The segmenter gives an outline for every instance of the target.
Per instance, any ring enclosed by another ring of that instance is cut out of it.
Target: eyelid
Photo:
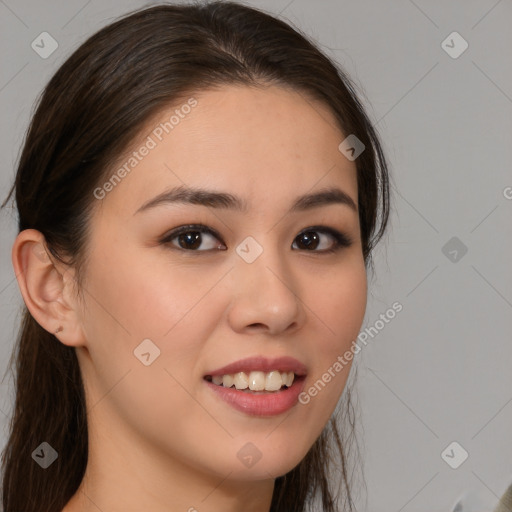
[[[182,225],[175,228],[171,230],[164,236],[165,238],[174,237],[184,232],[195,231],[199,231],[208,233],[220,239],[220,236],[214,229],[202,224],[189,224],[187,225]]]
[[[329,234],[339,244],[339,248],[348,247],[352,245],[355,241],[352,237],[348,235],[345,231],[332,228],[328,226],[318,225],[314,225],[316,226],[311,226],[304,229],[296,236],[298,236],[309,231],[316,231]],[[323,251],[310,251],[313,252],[329,252],[329,250],[325,250]]]
[[[187,225],[183,225],[173,229],[165,234],[158,243],[165,245],[172,245],[170,242],[181,234],[196,231],[209,234],[216,238],[221,244],[225,246],[224,242],[223,242],[221,237],[214,229],[202,224],[191,224]],[[187,250],[176,246],[172,246],[172,248],[184,252],[209,252],[213,249],[207,250]]]

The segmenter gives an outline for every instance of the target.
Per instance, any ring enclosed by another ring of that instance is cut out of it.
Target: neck
[[[146,509],[155,512],[238,512],[269,512],[274,486],[274,479],[256,480],[237,480],[234,471],[225,475],[211,473],[186,463],[142,439],[135,432],[130,432],[112,417],[98,419],[95,414],[91,414],[88,425],[89,439],[89,451],[86,472],[79,488],[62,512],[139,512]],[[97,428],[97,423],[109,426],[109,432],[104,428]]]

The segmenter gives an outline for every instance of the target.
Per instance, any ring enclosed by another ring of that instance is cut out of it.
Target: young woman
[[[19,214],[19,232],[12,250],[13,264],[26,308],[15,352],[16,402],[8,442],[3,455],[3,503],[5,512],[221,511],[286,512],[310,510],[316,494],[324,511],[353,510],[351,483],[355,461],[350,457],[355,418],[347,382],[365,310],[372,250],[385,231],[389,209],[388,172],[381,145],[348,77],[303,35],[285,23],[261,11],[230,2],[215,2],[203,5],[160,5],[130,13],[93,35],[70,56],[45,87],[27,134],[13,189]],[[338,428],[334,411],[339,402],[343,426]]]

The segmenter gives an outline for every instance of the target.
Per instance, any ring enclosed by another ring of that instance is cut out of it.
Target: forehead
[[[329,107],[297,91],[279,86],[260,88],[241,86],[225,86],[195,93],[161,112],[147,123],[138,138],[107,173],[106,182],[115,175],[122,175],[121,179],[109,180],[115,182],[104,199],[102,208],[134,213],[141,204],[168,188],[178,186],[197,186],[227,190],[245,199],[249,204],[260,208],[280,201],[289,202],[298,195],[306,193],[316,186],[323,188],[336,185],[351,195],[357,204],[356,164],[346,159],[337,147],[345,137]]]

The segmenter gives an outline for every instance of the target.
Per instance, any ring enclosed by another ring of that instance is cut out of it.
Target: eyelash
[[[308,252],[324,254],[331,254],[339,251],[352,245],[353,241],[349,236],[332,228],[324,226],[311,226],[301,231],[296,238],[308,232],[318,232],[330,235],[334,240],[333,248],[321,250],[310,250],[304,249],[303,252]],[[181,226],[173,230],[160,240],[160,244],[170,246],[170,248],[185,252],[209,252],[216,249],[201,250],[193,249],[186,249],[173,245],[171,242],[180,235],[192,232],[197,232],[210,234],[221,242],[221,237],[212,229],[201,224],[187,225]]]

